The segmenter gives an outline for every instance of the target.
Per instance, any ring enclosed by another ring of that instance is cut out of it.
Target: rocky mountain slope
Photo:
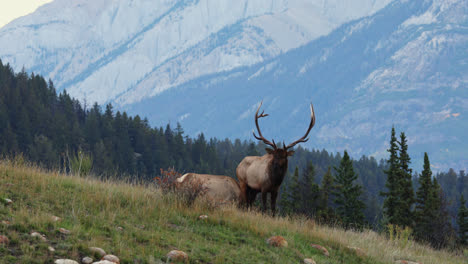
[[[313,101],[317,116],[317,123],[306,146],[324,148],[335,151],[349,150],[356,158],[363,154],[385,157],[392,125],[399,131],[405,131],[409,139],[410,151],[416,169],[421,171],[423,152],[428,151],[434,170],[453,168],[466,169],[468,164],[467,155],[468,143],[465,139],[467,129],[468,87],[468,45],[467,0],[435,1],[396,1],[374,15],[348,23],[328,35],[264,63],[202,78],[126,108],[133,113],[144,113],[154,123],[163,123],[169,120],[180,121],[188,133],[204,132],[209,135],[232,137],[251,138],[254,112],[263,98],[266,111],[271,116],[261,121],[265,134],[278,140],[292,141],[303,134],[308,124],[308,104]]]
[[[53,80],[59,90],[67,89],[71,95],[92,102],[104,103],[113,100],[123,105],[137,102],[142,99],[156,95],[162,91],[204,75],[226,71],[242,66],[251,65],[276,56],[326,34],[343,23],[373,13],[392,0],[361,0],[350,3],[344,0],[322,1],[288,0],[233,1],[221,0],[180,1],[124,0],[78,0],[71,3],[67,0],[57,0],[40,8],[33,14],[20,18],[0,29],[0,58],[14,66],[15,70],[20,70],[23,66],[29,71],[33,71]]]
[[[72,95],[88,102],[113,103],[117,108],[148,117],[152,125],[180,122],[188,134],[204,133],[210,136],[252,139],[253,115],[261,99],[270,116],[260,122],[267,137],[289,142],[303,135],[309,120],[308,104],[313,101],[317,116],[317,124],[306,147],[325,148],[331,151],[348,150],[356,159],[362,154],[385,158],[391,126],[406,132],[415,169],[420,170],[424,151],[428,152],[435,170],[452,168],[467,169],[468,142],[464,138],[467,130],[468,74],[468,0],[395,0],[325,1],[255,1],[180,1],[176,3],[168,1],[91,1],[79,0],[70,5],[68,1],[56,0],[31,15],[19,19],[0,29],[0,58],[18,69],[22,67],[51,78],[60,90],[67,89]]]

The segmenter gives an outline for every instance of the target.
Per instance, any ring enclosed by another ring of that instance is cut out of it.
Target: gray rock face
[[[69,259],[58,259],[53,263],[58,264],[80,264],[77,261]]]
[[[100,258],[104,257],[106,254],[106,253],[102,248],[96,247],[90,247],[89,249],[92,253],[97,255]]]
[[[81,262],[84,264],[89,264],[93,263],[93,259],[89,257],[84,257]]]

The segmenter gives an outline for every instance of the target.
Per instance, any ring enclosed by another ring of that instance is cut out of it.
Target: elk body
[[[183,188],[187,189],[194,188],[201,188],[201,197],[206,199],[210,202],[217,204],[223,204],[233,202],[238,203],[240,195],[240,190],[239,185],[236,180],[228,176],[214,175],[204,174],[188,173],[176,179],[176,186],[179,188]],[[195,189],[190,191],[196,191]]]
[[[262,104],[260,104],[255,115],[255,122],[259,136],[254,135],[255,138],[262,141],[272,148],[266,148],[267,155],[259,156],[247,156],[241,161],[236,170],[236,174],[239,181],[241,196],[241,201],[250,207],[255,200],[257,194],[261,192],[262,196],[263,210],[266,211],[267,195],[270,192],[271,209],[274,216],[275,212],[276,202],[278,191],[286,173],[288,166],[288,157],[293,155],[294,151],[290,150],[297,144],[308,140],[308,135],[315,123],[315,116],[312,103],[310,106],[311,114],[311,120],[305,136],[286,146],[283,142],[283,147],[277,147],[274,140],[271,142],[263,137],[258,123],[258,119],[269,115],[263,112],[259,115],[259,111]]]

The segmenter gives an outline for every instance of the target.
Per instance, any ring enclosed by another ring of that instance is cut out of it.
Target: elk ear
[[[266,152],[269,154],[273,154],[274,152],[274,150],[269,148],[265,148]]]
[[[288,151],[287,154],[287,156],[291,156],[296,152],[294,151]]]

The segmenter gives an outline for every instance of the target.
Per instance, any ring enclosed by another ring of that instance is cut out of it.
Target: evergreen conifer
[[[345,228],[361,228],[364,224],[364,217],[363,210],[365,206],[363,202],[359,198],[362,193],[362,187],[355,184],[357,177],[354,171],[352,162],[346,150],[338,168],[335,167],[336,173],[335,181],[337,190],[334,192],[335,198],[335,203],[337,206],[336,210]]]

